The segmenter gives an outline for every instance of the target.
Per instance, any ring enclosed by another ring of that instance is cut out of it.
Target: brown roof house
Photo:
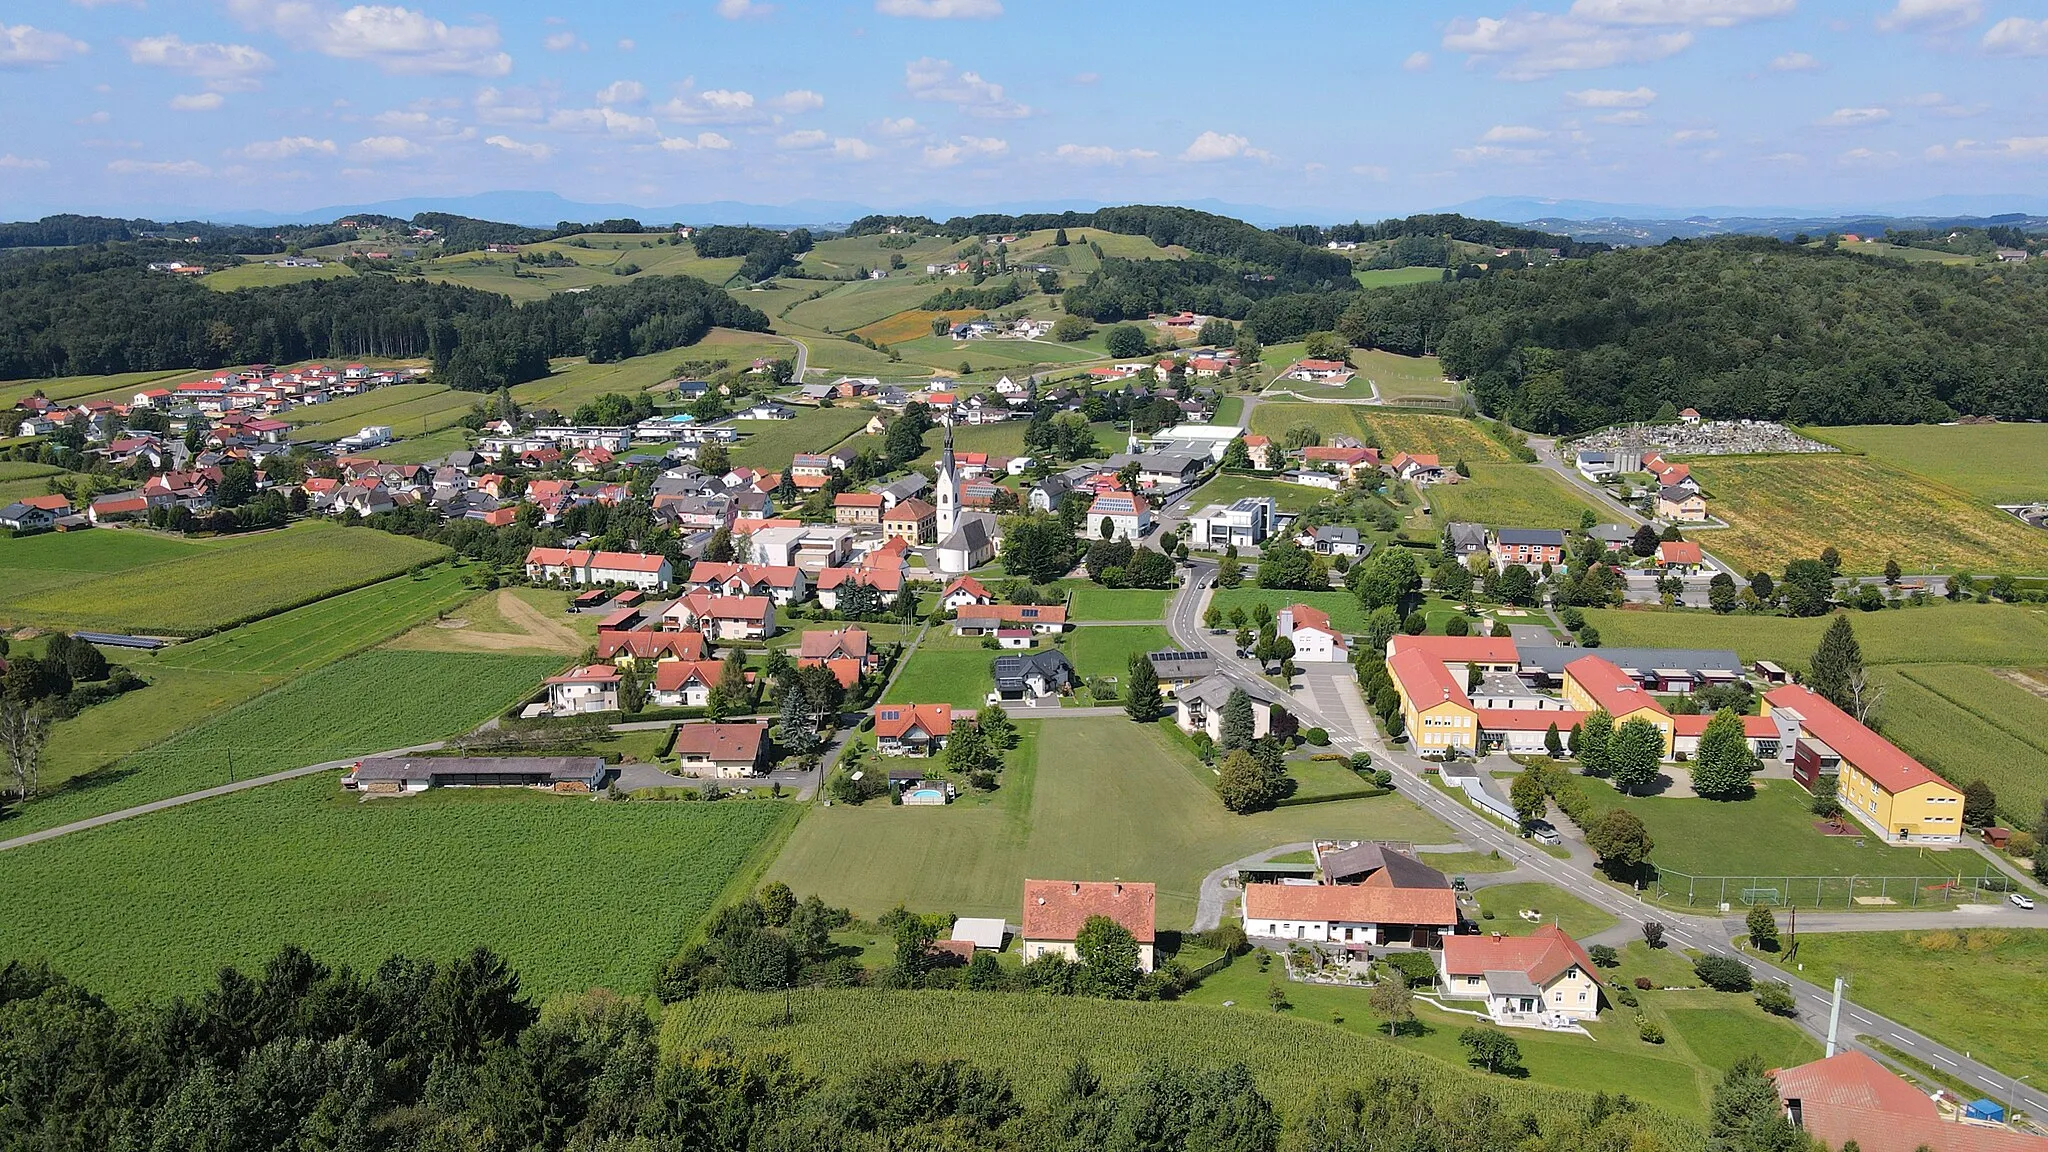
[[[678,727],[674,750],[679,760],[680,771],[687,776],[730,778],[764,775],[768,765],[768,724],[763,722],[688,724]]]
[[[1585,950],[1556,924],[1544,924],[1527,936],[1453,936],[1445,939],[1441,970],[1445,998],[1484,1000],[1489,1014],[1498,1023],[1541,1027],[1597,1017],[1601,983]]]
[[[1085,923],[1093,916],[1106,916],[1131,932],[1139,947],[1141,972],[1152,972],[1155,962],[1155,884],[1144,883],[1026,880],[1024,890],[1024,906],[1022,922],[1022,958],[1027,962],[1047,954],[1077,961],[1076,940]]]

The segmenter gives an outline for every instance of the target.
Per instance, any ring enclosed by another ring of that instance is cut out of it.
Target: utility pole
[[[1846,982],[1844,976],[1836,975],[1834,982],[1834,986],[1825,1051],[1826,1056],[1831,1057],[1838,1051],[1838,1029],[1843,990]]]

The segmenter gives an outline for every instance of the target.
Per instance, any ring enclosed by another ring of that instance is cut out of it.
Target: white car
[[[2021,892],[2014,892],[2009,895],[2009,902],[2023,909],[2030,910],[2035,909],[2035,901],[2029,896]]]

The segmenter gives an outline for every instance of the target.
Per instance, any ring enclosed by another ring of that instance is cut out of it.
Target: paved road
[[[1748,960],[1733,943],[1745,931],[1741,919],[1698,916],[1653,907],[1596,877],[1583,845],[1573,846],[1573,860],[1558,860],[1434,786],[1413,754],[1387,746],[1373,726],[1348,665],[1312,666],[1302,677],[1302,689],[1292,694],[1293,710],[1307,724],[1323,727],[1331,734],[1333,751],[1369,751],[1377,765],[1392,771],[1399,792],[1453,830],[1475,851],[1493,850],[1522,870],[1618,917],[1622,935],[1640,934],[1642,923],[1653,920],[1666,925],[1666,940],[1675,947]],[[1875,1036],[1920,1058],[1997,1099],[2017,1101],[2017,1106],[2036,1116],[2048,1115],[2048,1091],[2023,1083],[2015,1091],[2010,1077],[1844,998],[1839,1041],[1853,1047],[1858,1034]],[[1210,636],[1199,624],[1214,578],[1214,565],[1197,561],[1166,617],[1171,634],[1184,646],[1205,648],[1218,656],[1220,673],[1239,683],[1269,685],[1219,637]],[[1800,1026],[1824,1039],[1831,993],[1796,976],[1757,965],[1760,976],[1785,979],[1797,999]],[[1862,931],[1915,927],[1906,917],[1928,917],[1931,924],[1954,925],[2005,922],[2007,911],[1992,913],[1871,913],[1854,919]],[[1802,930],[1838,919],[1821,914],[1802,918]]]

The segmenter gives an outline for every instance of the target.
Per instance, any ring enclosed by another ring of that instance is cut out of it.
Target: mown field
[[[2048,667],[2048,610],[2037,606],[1933,603],[1923,607],[1847,614],[1868,664],[1947,663],[2013,667]],[[1829,617],[1798,619],[1773,616],[1716,615],[1698,611],[1671,612],[1640,609],[1586,611],[1607,646],[1733,648],[1744,662],[1767,658],[1799,672],[1806,669]]]
[[[1451,521],[1467,521],[1494,527],[1555,528],[1577,530],[1586,511],[1598,511],[1552,472],[1529,465],[1493,463],[1468,464],[1472,476],[1454,484],[1432,485],[1424,493],[1439,525]]]
[[[1897,425],[1834,427],[1801,431],[1896,467],[1950,485],[1988,503],[2018,503],[2048,499],[2048,477],[2042,474],[2041,462],[2048,457],[2048,423],[1985,424],[1981,425]]]
[[[719,285],[732,278],[743,261],[738,257],[708,259],[697,256],[691,244],[654,244],[652,236],[636,234],[592,234],[522,246],[521,253],[557,252],[573,262],[573,266],[558,267],[518,264],[518,254],[475,251],[437,257],[422,264],[426,279],[496,292],[518,300],[534,300],[570,288],[604,286],[651,275],[689,275]],[[640,270],[623,276],[614,272],[630,263]]]
[[[977,638],[951,636],[949,628],[933,627],[919,647],[904,660],[892,684],[881,700],[886,703],[921,704],[948,703],[960,708],[979,708],[993,687],[991,662],[999,653],[982,648]]]
[[[0,835],[11,836],[255,776],[455,736],[469,730],[537,688],[540,680],[563,667],[563,657],[491,653],[463,654],[377,650],[363,653],[325,666],[183,730],[167,740],[123,758],[108,769],[75,779],[37,800],[0,825]]]
[[[732,423],[742,438],[729,449],[732,464],[779,472],[788,467],[794,454],[823,452],[863,428],[875,415],[874,410],[848,407],[799,409],[797,418],[785,421],[736,420]]]
[[[2048,792],[2048,674],[2042,670],[1992,669],[1956,664],[1906,664],[1880,670],[1875,680],[1885,692],[1878,718],[1887,737],[1958,786],[1980,779],[1994,787],[2003,821],[2037,831],[2042,802]]]
[[[268,614],[386,577],[449,554],[446,548],[408,537],[308,520],[287,529],[232,537],[198,547],[138,530],[38,537],[0,545],[0,577],[25,569],[37,583],[35,590],[0,598],[0,614],[22,624],[176,635],[198,633]],[[64,554],[80,540],[88,541],[82,567]]]
[[[1702,458],[1692,463],[1693,473],[1709,494],[1711,512],[1730,524],[1706,541],[1715,554],[1749,571],[1762,566],[1778,572],[1789,560],[1814,557],[1829,545],[1839,550],[1845,574],[1875,574],[1892,558],[1909,573],[2048,573],[2048,533],[2029,528],[1965,491],[1869,458],[1839,454]]]
[[[1137,1003],[996,993],[944,994],[845,990],[805,992],[793,1002],[792,1021],[783,1022],[784,997],[724,992],[671,1006],[662,1022],[661,1043],[671,1053],[723,1037],[745,1050],[789,1052],[805,1066],[823,1072],[861,1068],[883,1059],[958,1059],[1001,1066],[1026,1100],[1049,1100],[1076,1059],[1085,1057],[1093,1070],[1116,1083],[1163,1055],[1199,1068],[1245,1063],[1284,1118],[1299,1119],[1323,1090],[1338,1094],[1372,1075],[1418,1084],[1438,1108],[1470,1108],[1481,1093],[1510,1111],[1552,1120],[1582,1113],[1588,1095],[1474,1072],[1401,1044],[1307,1017],[1192,1003]],[[1643,1115],[1643,1127],[1675,1139],[1674,1147],[1697,1145],[1701,1137],[1686,1121],[1653,1110]],[[1227,972],[1254,968],[1252,960],[1239,960]],[[1266,984],[1260,976],[1256,988],[1262,1001]]]
[[[770,871],[770,877],[872,916],[901,903],[921,911],[1016,917],[1024,878],[1119,879],[1158,883],[1158,923],[1163,929],[1191,923],[1201,879],[1210,869],[1275,844],[1329,835],[1436,842],[1448,832],[1399,795],[1296,807],[1235,817],[1223,808],[1190,756],[1156,730],[1118,718],[1025,720],[1026,746],[1012,753],[1000,787],[987,803],[931,808],[838,805],[811,809]]]
[[[158,381],[193,375],[191,370],[152,370],[128,373],[0,381],[0,407],[12,408],[21,400],[39,392],[53,401],[77,400],[102,397],[127,401],[136,392]]]
[[[369,421],[378,411],[416,400],[449,394],[450,390],[444,385],[429,383],[409,383],[392,385],[318,404],[302,406],[288,410],[282,417],[286,422],[298,425],[316,424],[331,421]]]
[[[1348,633],[1364,632],[1367,615],[1354,595],[1348,591],[1312,592],[1257,588],[1248,583],[1236,589],[1218,589],[1211,600],[1227,616],[1235,607],[1243,607],[1249,615],[1258,603],[1264,603],[1275,613],[1292,604],[1302,603],[1329,614],[1333,628]]]
[[[354,276],[354,270],[341,262],[324,262],[317,268],[275,266],[261,261],[253,261],[242,265],[212,272],[200,278],[200,283],[213,290],[223,292],[246,288],[259,288]]]
[[[854,237],[842,237],[819,242],[802,258],[806,270],[816,274],[851,275],[861,268],[888,269],[891,256],[901,256],[906,268],[892,272],[891,278],[922,276],[924,265],[935,262],[957,250],[963,241],[938,236],[909,238],[903,235],[891,236],[876,234]],[[884,241],[900,245],[907,239],[911,241],[907,246],[885,247]]]
[[[1173,649],[1177,647],[1162,624],[1138,626],[1096,626],[1078,627],[1067,634],[1064,649],[1066,655],[1083,681],[1098,677],[1112,677],[1121,685],[1126,681],[1130,655]]]
[[[725,352],[712,353],[700,345],[608,363],[592,364],[577,360],[555,360],[552,375],[517,385],[510,392],[522,407],[548,407],[565,416],[581,404],[611,392],[628,396],[644,392],[673,377],[676,365],[693,359],[740,359]],[[753,355],[748,355],[743,362],[751,362]]]
[[[1326,443],[1334,434],[1348,434],[1377,443],[1386,457],[1400,451],[1439,455],[1446,467],[1461,459],[1469,462],[1509,462],[1512,458],[1506,449],[1470,420],[1454,416],[1387,411],[1368,405],[1319,405],[1300,402],[1268,402],[1260,404],[1252,414],[1251,431],[1280,441],[1290,427],[1304,423],[1322,430]]]
[[[1282,511],[1301,513],[1314,508],[1323,501],[1335,497],[1327,490],[1250,476],[1220,473],[1184,499],[1198,509],[1210,503],[1227,505],[1246,496],[1269,496]]]
[[[1958,1050],[1965,1050],[2011,1077],[2048,1078],[2048,1015],[2027,1008],[2048,998],[2048,931],[1995,928],[1958,928],[1938,931],[1801,934],[1797,960],[1803,967],[1802,978],[1825,986],[1835,974],[1851,977],[1849,996],[1859,1004]]]
[[[118,997],[165,996],[204,988],[221,964],[254,970],[283,943],[302,943],[328,961],[368,969],[395,952],[446,958],[482,944],[499,950],[520,972],[525,990],[539,995],[605,985],[630,994],[647,990],[656,964],[674,950],[792,815],[787,806],[770,802],[610,804],[510,790],[465,790],[366,802],[340,794],[339,773],[324,773],[0,853],[0,888],[9,892],[8,931],[0,936],[4,958],[47,957],[64,972]]]
[[[1423,283],[1437,283],[1443,279],[1445,269],[1414,267],[1386,269],[1362,269],[1354,272],[1354,278],[1366,289],[1397,287]]]

